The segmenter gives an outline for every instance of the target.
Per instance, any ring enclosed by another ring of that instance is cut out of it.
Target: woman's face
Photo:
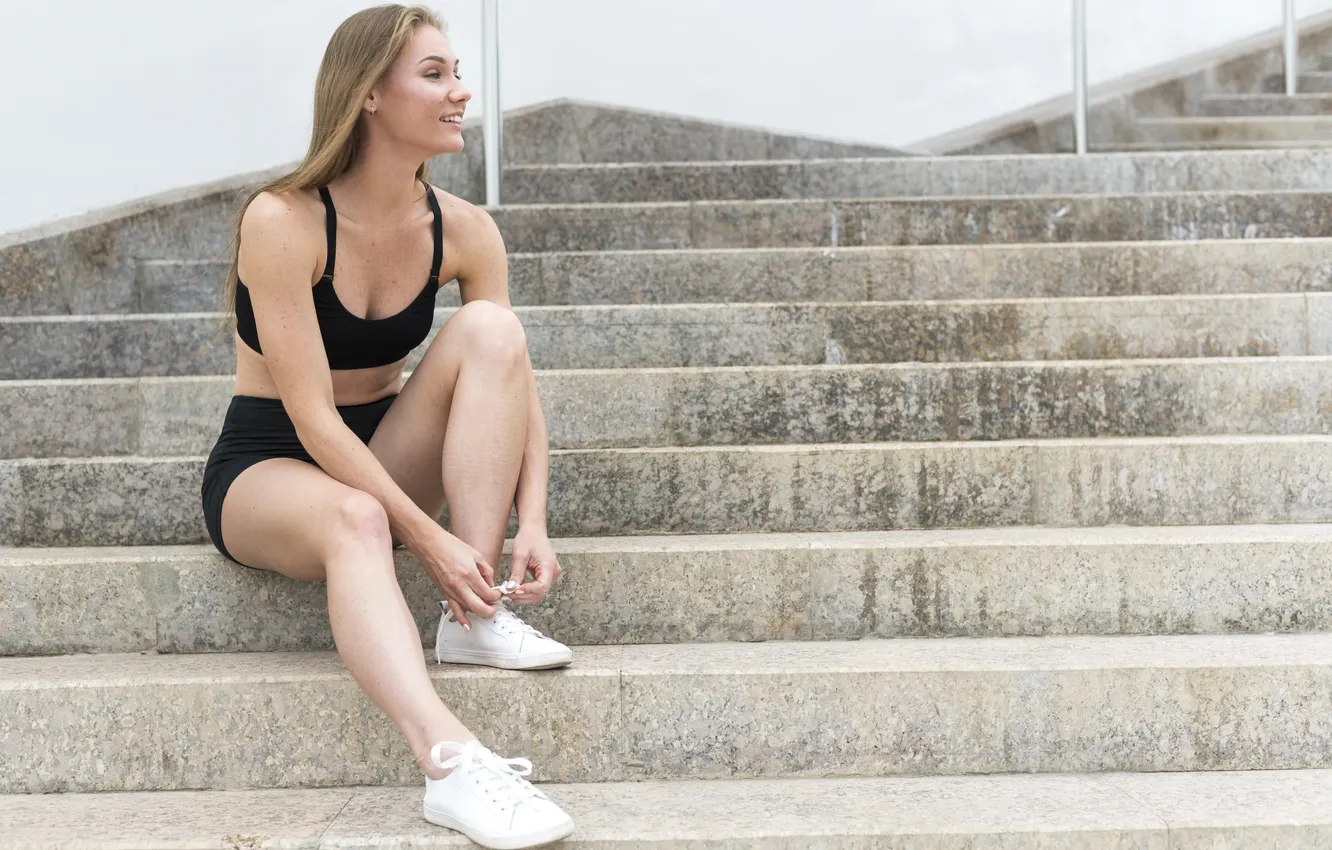
[[[458,77],[458,62],[446,37],[434,27],[419,26],[399,56],[367,98],[364,109],[374,114],[362,116],[373,126],[388,134],[396,143],[425,150],[426,157],[463,150],[462,117],[472,94]]]

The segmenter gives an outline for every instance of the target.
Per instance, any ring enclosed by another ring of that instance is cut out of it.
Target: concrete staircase
[[[1121,145],[1102,141],[1098,147],[1103,150],[1246,149],[1314,148],[1332,144],[1332,60],[1320,57],[1297,80],[1297,96],[1287,96],[1284,72],[1262,76],[1258,90],[1216,92],[1189,99],[1180,115],[1143,115]]]
[[[532,758],[538,781],[579,820],[572,848],[1332,847],[1332,150],[1031,157],[533,164],[511,168],[497,219],[510,250],[512,298],[527,329],[553,442],[549,523],[567,575],[530,622],[579,648],[572,668],[543,674],[434,667],[443,698],[499,752]],[[204,543],[198,479],[231,390],[232,350],[216,313],[226,209],[205,197],[0,247],[0,560],[0,849],[464,847],[465,840],[421,820],[419,773],[392,726],[360,692],[333,652],[321,587],[234,567]],[[399,578],[427,641],[437,597],[411,555],[399,553]],[[440,300],[439,324],[457,304],[452,286]]]

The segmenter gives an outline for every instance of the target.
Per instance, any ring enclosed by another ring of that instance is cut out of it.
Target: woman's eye
[[[432,71],[427,74],[427,77],[432,78],[438,79],[440,77],[440,73],[436,71]]]

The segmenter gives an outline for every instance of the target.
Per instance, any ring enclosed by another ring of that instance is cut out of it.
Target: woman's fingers
[[[470,621],[467,617],[467,612],[465,608],[457,598],[449,594],[445,594],[445,597],[448,602],[451,615],[456,621],[466,629],[470,630],[471,626]]]
[[[457,588],[455,590],[467,611],[487,618],[495,615],[497,607],[485,601],[470,585]],[[498,596],[499,592],[489,587],[490,592]]]

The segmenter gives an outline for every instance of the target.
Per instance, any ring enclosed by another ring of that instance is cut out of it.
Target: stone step
[[[1332,632],[1276,635],[962,638],[581,647],[571,667],[539,674],[429,663],[430,674],[452,710],[498,752],[520,751],[534,762],[536,779],[557,782],[597,782],[645,779],[937,775],[980,773],[1309,769],[1332,767]],[[262,788],[414,783],[420,772],[396,729],[351,679],[335,652],[188,655],[110,654],[0,659],[0,793]]]
[[[1145,142],[1235,142],[1240,143],[1263,142],[1332,142],[1332,115],[1293,115],[1289,116],[1241,116],[1227,117],[1193,116],[1141,118],[1137,122],[1137,128]]]
[[[1089,146],[1092,150],[1101,152],[1112,151],[1128,153],[1146,151],[1169,152],[1200,151],[1218,152],[1246,150],[1250,151],[1311,150],[1332,146],[1332,141],[1306,140],[1262,141],[1222,140],[1217,141],[1166,142],[1160,141],[1118,142],[1094,143]]]
[[[141,199],[0,240],[0,314],[47,312],[46,301],[63,305],[55,312],[156,312],[165,309],[136,280],[145,273],[142,261],[155,259],[216,260],[227,255],[234,223],[236,194],[254,175]],[[809,168],[836,176],[831,187],[852,192],[911,192],[930,195],[1063,194],[1158,191],[1327,189],[1331,179],[1325,151],[1292,151],[1121,153],[1083,157],[950,157],[891,160],[811,163]],[[717,168],[772,170],[781,164],[739,165],[732,163]],[[215,302],[170,307],[170,309],[213,310]],[[709,215],[700,215],[699,230],[714,227]],[[738,181],[764,183],[766,177]]]
[[[1177,525],[1332,521],[1332,495],[1323,484],[1332,474],[1332,435],[1119,438],[969,442],[826,444],[551,451],[548,526],[552,536],[694,533],[879,530],[1011,526]],[[125,457],[0,460],[0,546],[156,545],[206,542],[199,493],[205,457]]]
[[[1238,293],[1332,290],[1332,239],[1255,239],[1173,242],[1036,244],[899,247],[691,250],[523,254],[509,255],[509,297],[515,306],[565,306],[631,304],[880,301],[931,299]],[[225,264],[211,261],[149,260],[140,262],[137,287],[128,299],[109,284],[89,285],[74,303],[64,293],[36,288],[28,299],[8,302],[10,316],[220,311]],[[436,297],[439,307],[458,306],[458,287],[446,285]]]
[[[1332,71],[1306,71],[1298,75],[1296,89],[1297,93],[1309,94],[1316,93],[1332,93]],[[1284,73],[1269,75],[1263,79],[1262,88],[1263,93],[1279,93],[1284,94],[1286,90],[1286,82]]]
[[[1218,116],[1332,115],[1332,93],[1306,93],[1289,96],[1283,94],[1217,94],[1204,96],[1197,102],[1197,110],[1200,114]]]
[[[1084,195],[972,198],[738,201],[638,204],[512,205],[491,209],[509,250],[519,252],[799,247],[1113,241],[1165,241],[1207,239],[1322,237],[1332,235],[1332,193],[1317,191],[1281,192],[1207,192],[1140,195]]]
[[[1041,194],[1127,194],[1147,192],[1332,189],[1332,153],[1319,151],[1279,153],[1237,152],[1219,154],[1193,153],[1184,155],[1147,153],[1129,155],[978,157],[815,160],[770,162],[565,164],[508,167],[504,174],[504,203],[604,203],[772,199],[940,196],[995,196]]]
[[[889,302],[607,306],[514,308],[524,327],[535,369],[621,369],[816,364],[1096,359],[1332,354],[1332,293],[1318,294],[1178,296]],[[235,374],[234,339],[221,314],[166,313],[59,317],[0,317],[0,380]],[[432,333],[408,356],[407,369],[414,368],[455,308],[437,309]]]
[[[657,850],[742,850],[815,847],[831,850],[900,846],[936,850],[957,846],[1074,847],[1092,850],[1186,845],[1183,834],[1215,847],[1314,847],[1332,844],[1332,770],[1310,770],[913,777],[781,780],[731,779],[540,785],[575,820],[576,830],[568,846],[609,850],[647,846]],[[406,786],[284,790],[131,792],[100,794],[14,795],[0,798],[0,823],[6,827],[6,850],[123,850],[128,847],[280,847],[292,850],[360,850],[367,847],[473,847],[464,837],[425,822],[420,813],[422,789],[420,782]]]
[[[977,363],[539,372],[536,377],[553,449],[888,441],[993,440],[1032,438],[1326,433],[1332,426],[1332,357],[1287,357]],[[235,386],[233,377],[98,379],[0,382],[0,458],[207,455],[215,441]]]
[[[527,622],[570,645],[925,637],[1001,637],[1019,635],[1209,634],[1332,631],[1332,525],[1279,525],[1064,529],[1028,528],[836,533],[560,538],[553,542],[566,573],[543,604],[516,608]],[[165,653],[332,650],[323,582],[296,582],[276,574],[239,567],[206,546],[0,550],[0,609],[8,624],[0,633],[0,655],[155,651]],[[413,555],[400,550],[396,556],[399,579],[426,646],[433,646],[439,594]],[[495,569],[508,576],[508,556]]]

